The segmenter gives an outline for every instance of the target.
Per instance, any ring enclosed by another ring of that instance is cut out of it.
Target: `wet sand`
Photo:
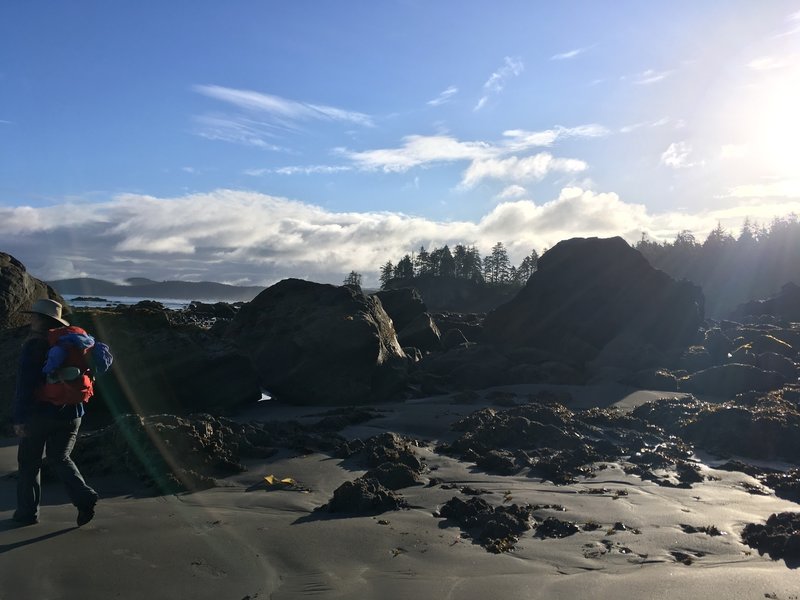
[[[486,475],[471,464],[434,452],[436,443],[453,439],[449,425],[483,404],[454,404],[452,397],[446,396],[378,406],[383,416],[340,432],[347,437],[367,437],[389,430],[424,441],[416,453],[429,467],[422,484],[398,491],[412,508],[369,516],[345,516],[316,512],[342,483],[364,473],[325,453],[298,456],[286,450],[268,459],[247,461],[247,472],[219,480],[220,488],[161,497],[150,497],[138,482],[119,476],[91,479],[103,498],[93,522],[81,528],[75,527],[75,512],[57,482],[44,483],[41,523],[17,529],[10,520],[14,505],[16,445],[8,438],[0,446],[0,600],[27,598],[55,599],[164,598],[228,599],[351,598],[399,599],[416,598],[512,599],[553,598],[797,598],[797,571],[742,544],[739,533],[747,522],[763,522],[771,513],[798,510],[796,504],[770,496],[750,495],[741,483],[758,483],[746,474],[702,467],[703,475],[712,476],[688,489],[665,488],[626,473],[613,462],[594,476],[563,487],[524,476]],[[513,553],[493,554],[463,535],[459,526],[432,515],[452,497],[469,498],[457,490],[425,485],[433,476],[443,482],[492,492],[479,496],[491,504],[561,505],[565,510],[537,509],[537,518],[552,516],[580,524],[593,523],[600,527],[559,539],[537,539],[531,530],[522,535]],[[613,387],[571,388],[574,408],[592,405],[629,407],[666,394],[655,392],[635,392]],[[326,409],[262,404],[236,419],[315,419]],[[302,489],[273,489],[261,484],[264,476],[293,477]],[[716,526],[724,535],[685,532],[681,525]],[[501,389],[523,393],[535,386]],[[622,523],[626,530],[614,530],[614,523]]]

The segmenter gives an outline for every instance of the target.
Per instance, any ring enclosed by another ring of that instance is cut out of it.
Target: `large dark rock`
[[[333,513],[364,514],[376,514],[408,507],[407,502],[400,496],[380,484],[377,480],[367,477],[363,477],[344,483],[334,491],[333,496],[327,504],[322,506],[319,510],[326,510]]]
[[[226,333],[250,358],[265,389],[283,401],[298,404],[363,404],[389,399],[404,388],[406,380],[406,358],[398,342],[390,319],[377,298],[366,296],[356,289],[315,283],[296,279],[286,279],[265,290],[240,310]]]
[[[128,412],[141,414],[207,412],[224,415],[247,403],[254,403],[260,399],[261,391],[256,374],[249,362],[229,341],[196,327],[171,325],[167,313],[151,305],[113,310],[78,311],[72,317],[72,321],[109,345],[114,356],[114,363],[109,373],[99,378],[95,386],[97,397],[90,402],[89,417],[97,417],[101,413],[95,406],[106,406],[112,415]]]
[[[665,273],[651,267],[644,257],[620,237],[607,239],[577,238],[561,242],[541,257],[538,270],[514,299],[488,314],[484,323],[484,338],[497,345],[508,347],[536,347],[556,352],[578,364],[594,359],[604,347],[620,336],[624,336],[628,347],[664,352],[687,346],[695,340],[703,320],[703,297],[699,288],[688,282],[676,282]],[[637,349],[633,360],[643,354]],[[636,368],[659,365],[640,365]]]
[[[422,313],[415,318],[412,322],[397,332],[397,338],[402,347],[414,347],[424,351],[434,351],[443,349],[439,330],[429,314]]]
[[[737,394],[749,391],[756,391],[760,392],[780,389],[786,382],[786,378],[782,375],[773,371],[765,371],[749,364],[730,363],[730,364],[715,366],[692,374],[679,380],[679,390],[695,393],[731,398]]]
[[[800,321],[800,286],[793,282],[789,282],[783,286],[780,293],[770,299],[753,301],[739,305],[733,312],[732,318],[739,319],[746,316],[772,315],[788,321]]]
[[[34,302],[39,299],[48,298],[60,302],[63,306],[66,302],[54,289],[42,281],[30,275],[23,264],[12,256],[0,251],[0,329],[12,328],[28,324],[31,316],[21,311],[29,310]]]
[[[782,459],[795,462],[800,454],[800,412],[797,408],[796,400],[791,400],[791,389],[761,395],[745,394],[722,404],[701,401],[690,396],[681,398],[666,398],[640,405],[631,412],[633,416],[661,427],[668,433],[695,444],[704,450],[722,456],[736,455],[766,460]]]
[[[421,296],[417,290],[413,288],[401,288],[378,291],[374,294],[380,301],[385,311],[392,320],[396,331],[400,331],[409,325],[418,317],[427,312],[427,308]]]
[[[758,550],[759,554],[767,554],[774,560],[784,559],[789,565],[795,568],[800,564],[800,513],[784,512],[776,514],[772,514],[764,525],[751,523],[746,525],[742,533],[742,539],[744,543]]]
[[[528,531],[536,520],[532,513],[534,507],[527,505],[493,506],[481,498],[474,498],[464,501],[457,497],[453,498],[442,506],[439,512],[440,517],[445,518],[461,527],[467,536],[472,537],[475,542],[483,546],[488,552],[497,553],[507,552],[513,550],[521,535]]]

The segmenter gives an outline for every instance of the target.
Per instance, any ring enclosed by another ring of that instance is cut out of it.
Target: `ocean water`
[[[150,300],[161,303],[165,308],[173,310],[180,310],[185,308],[193,301],[198,301],[211,304],[218,302],[218,300],[210,299],[190,299],[156,298],[117,296],[102,296],[103,301],[74,301],[78,297],[84,297],[87,295],[64,295],[63,297],[71,307],[78,308],[102,308],[110,306],[123,305],[133,305],[145,300]]]

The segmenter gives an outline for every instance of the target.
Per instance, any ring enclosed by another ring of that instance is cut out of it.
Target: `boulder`
[[[716,366],[692,374],[679,380],[679,390],[692,393],[731,398],[737,394],[752,391],[767,391],[780,389],[786,382],[786,378],[773,371],[765,371],[751,365],[734,363]]]
[[[705,333],[703,346],[716,365],[726,361],[725,360],[728,354],[733,350],[733,346],[732,342],[719,327],[714,327],[709,329]]]
[[[452,349],[467,343],[469,342],[461,330],[456,328],[451,328],[445,332],[441,340],[443,345],[446,350]]]
[[[200,411],[221,414],[228,413],[245,404],[257,402],[261,396],[261,389],[255,372],[247,359],[229,341],[196,327],[171,325],[166,312],[150,307],[132,307],[110,310],[79,311],[72,316],[72,321],[109,345],[114,356],[114,362],[109,373],[98,379],[95,388],[97,398],[93,399],[89,417],[100,416],[94,406],[105,404],[111,414],[134,412],[141,415],[164,413],[181,414]]]
[[[482,345],[472,345],[468,346],[460,346],[442,353],[427,356],[418,364],[421,371],[441,377],[451,385],[457,388],[481,389],[492,386],[508,383],[508,371],[511,365],[510,361],[493,347]]]
[[[739,319],[748,316],[772,315],[787,321],[800,321],[800,286],[793,282],[789,282],[783,286],[780,292],[775,296],[765,300],[758,300],[746,303],[740,305],[733,311],[732,318]]]
[[[792,346],[784,341],[779,339],[773,335],[765,334],[757,337],[748,344],[749,349],[756,354],[760,354],[766,352],[774,352],[789,357],[795,356],[796,352]]]
[[[575,364],[582,364],[595,358],[603,348],[618,337],[624,335],[632,347],[652,347],[658,351],[653,356],[688,346],[696,340],[703,317],[704,298],[698,287],[686,281],[676,282],[664,272],[654,269],[638,251],[630,247],[621,237],[607,239],[579,238],[562,241],[542,256],[538,269],[514,299],[489,313],[484,321],[484,338],[497,346],[510,347],[530,346],[557,352]],[[658,365],[640,365],[639,369]]]
[[[399,332],[408,326],[413,322],[421,315],[426,314],[427,310],[426,306],[417,290],[413,288],[400,288],[398,289],[383,290],[374,294],[380,301],[385,311],[391,319],[394,325],[395,331]]]
[[[397,337],[399,342],[403,347],[408,346],[415,347],[423,351],[434,351],[443,349],[439,330],[429,314],[427,313],[421,313],[410,323],[397,332]]]
[[[66,304],[64,300],[54,289],[44,282],[30,275],[23,264],[12,256],[8,254],[0,252],[0,329],[7,329],[27,325],[30,321],[30,316],[22,311],[29,310],[34,302],[39,299],[47,298]]]
[[[295,279],[287,279],[269,287],[241,309],[231,323],[226,333],[249,358],[257,372],[263,387],[280,400],[295,404],[364,404],[390,399],[405,387],[407,375],[407,361],[395,334],[391,320],[384,310],[379,299],[366,296],[357,289],[316,283]]]
[[[765,352],[758,355],[756,366],[761,369],[767,371],[774,371],[782,375],[789,381],[797,381],[798,371],[797,366],[794,361],[781,354],[770,352]]]
[[[445,333],[452,329],[458,329],[468,342],[480,342],[482,338],[484,315],[475,313],[434,313],[432,316],[440,331]]]

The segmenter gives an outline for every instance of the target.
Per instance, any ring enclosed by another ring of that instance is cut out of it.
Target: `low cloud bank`
[[[763,222],[792,210],[800,211],[800,203],[745,204],[719,211],[650,214],[644,205],[626,202],[614,193],[598,193],[575,187],[564,188],[556,199],[543,203],[524,200],[501,202],[477,222],[463,221],[440,222],[396,212],[332,212],[314,204],[251,192],[224,189],[172,198],[125,194],[100,203],[84,204],[67,203],[46,207],[0,207],[0,236],[4,250],[22,260],[34,275],[46,279],[86,276],[115,280],[142,275],[153,279],[209,280],[241,284],[268,285],[289,276],[339,284],[350,270],[362,272],[366,286],[376,286],[378,268],[389,259],[394,262],[421,245],[428,247],[459,243],[474,244],[485,255],[498,240],[504,242],[515,264],[534,249],[540,252],[561,240],[578,236],[621,236],[633,243],[644,233],[652,240],[671,240],[680,230],[689,229],[701,240],[719,222],[736,232],[745,217]]]

